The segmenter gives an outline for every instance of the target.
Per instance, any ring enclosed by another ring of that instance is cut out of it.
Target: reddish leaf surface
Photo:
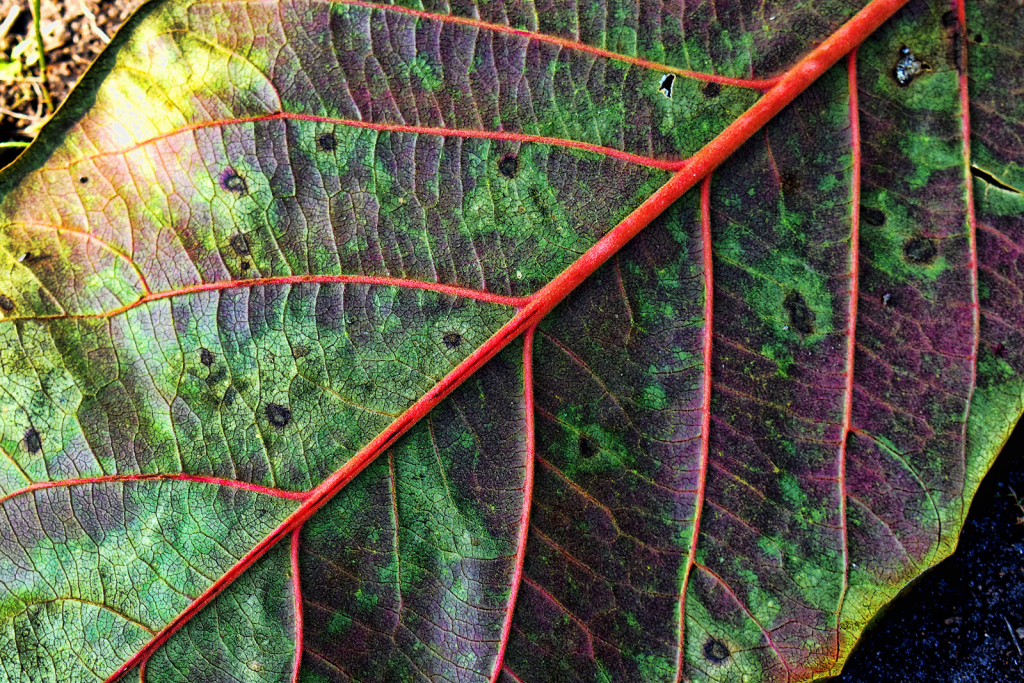
[[[1020,277],[1024,103],[1002,83],[1021,59],[1024,18],[1016,4],[877,1],[764,8],[656,3],[415,5],[350,2],[167,2],[149,2],[124,29],[33,146],[1,176],[0,501],[0,669],[9,680],[364,681],[803,681],[837,671],[867,622],[908,581],[952,551],[971,494],[1021,412]]]

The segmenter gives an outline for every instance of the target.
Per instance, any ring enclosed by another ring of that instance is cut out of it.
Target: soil
[[[41,30],[43,34],[47,65],[47,84],[54,106],[59,104],[123,22],[144,0],[41,0]],[[0,61],[20,63],[22,72],[12,80],[0,81],[0,141],[30,140],[47,115],[39,82],[39,70],[34,58],[36,51],[30,0],[0,0],[0,24],[13,13],[17,13],[6,32],[0,38]]]
[[[957,552],[908,588],[871,627],[834,683],[1019,683],[1024,680],[1024,429],[1019,426],[992,471],[985,479],[973,503]],[[55,105],[60,103],[117,29],[143,0],[43,0],[41,15],[47,59],[47,84]],[[35,66],[28,66],[16,82],[0,82],[0,141],[30,140],[46,115],[41,91]],[[17,16],[0,39],[0,60],[9,61],[16,48],[27,40],[34,44],[29,0],[0,0],[0,23],[18,6]],[[10,161],[20,150],[1,150],[0,167]]]
[[[1024,506],[1024,425],[1020,423],[991,471],[987,474],[970,508],[969,515],[956,552],[909,587],[872,626],[833,683],[1018,683],[1024,679]]]

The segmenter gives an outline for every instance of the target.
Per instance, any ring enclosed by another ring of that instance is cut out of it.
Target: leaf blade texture
[[[597,681],[811,680],[837,671],[867,622],[905,583],[952,551],[971,494],[1022,410],[1014,259],[1021,239],[1019,104],[1004,86],[1024,20],[1012,4],[917,2],[882,2],[759,9],[646,3],[425,5],[358,2],[165,2],[147,3],[123,30],[33,146],[0,177],[0,301],[2,548],[3,671],[9,680],[288,681],[393,680]]]

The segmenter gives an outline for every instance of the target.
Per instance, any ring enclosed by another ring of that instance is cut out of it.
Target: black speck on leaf
[[[279,428],[284,428],[290,423],[292,416],[289,407],[274,403],[269,403],[266,407],[266,414],[272,426]]]
[[[794,173],[786,173],[782,175],[780,180],[783,193],[789,195],[798,192],[801,188],[802,184],[798,175]]]
[[[958,23],[958,19],[957,12],[953,10],[949,10],[942,15],[941,20],[942,26],[946,28],[951,28],[955,27]]]
[[[598,445],[594,441],[583,435],[580,435],[579,448],[580,456],[586,459],[589,459],[598,453],[599,449]]]
[[[233,386],[229,386],[226,390],[223,397],[222,401],[225,406],[229,407],[233,404],[238,392]]]
[[[731,653],[727,646],[714,638],[710,638],[705,644],[703,649],[703,653],[706,659],[711,662],[719,665],[730,657]]]
[[[703,87],[702,93],[705,98],[710,99],[716,98],[721,93],[722,87],[720,83],[712,81],[708,81]]]
[[[37,430],[33,428],[29,428],[24,435],[24,440],[25,446],[29,453],[37,453],[42,449],[41,438]]]
[[[227,191],[238,194],[244,194],[247,190],[247,184],[244,178],[231,168],[227,168],[220,176],[221,186]]]
[[[251,268],[251,264],[247,261],[243,261],[240,265],[240,267],[243,272],[247,271]]]
[[[518,158],[512,154],[508,154],[501,158],[498,163],[498,168],[501,174],[507,178],[514,178],[518,171]]]
[[[0,294],[0,308],[5,312],[10,312],[14,310],[15,306],[14,302],[6,295]]]
[[[977,44],[981,44],[984,42],[984,38],[982,34],[979,33],[974,36],[974,42]]]
[[[330,152],[334,151],[336,147],[336,140],[333,132],[325,132],[317,137],[317,146],[321,151]]]
[[[884,225],[886,220],[886,215],[880,210],[869,207],[861,207],[860,211],[860,215],[864,222],[873,227],[880,227]]]
[[[903,246],[903,251],[905,259],[909,262],[918,265],[927,265],[934,262],[938,254],[938,249],[934,240],[923,236],[914,236],[907,240]]]
[[[208,349],[203,346],[200,350],[200,361],[204,366],[209,367],[213,364],[214,360],[214,354]]]
[[[240,233],[234,233],[229,240],[230,245],[235,252],[240,255],[248,255],[250,252],[246,237]]]
[[[81,184],[85,184],[89,182],[89,178],[85,176],[79,177],[79,181]]]
[[[790,326],[802,334],[807,335],[814,332],[815,315],[810,309],[803,295],[799,292],[792,290],[786,296],[784,300],[784,306],[788,313]]]
[[[461,344],[463,339],[459,333],[452,331],[443,333],[442,340],[445,346],[449,349],[457,349]]]

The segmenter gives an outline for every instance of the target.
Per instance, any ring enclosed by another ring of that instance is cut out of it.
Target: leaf
[[[0,504],[0,662],[7,680],[288,681],[352,680],[651,681],[803,681],[836,672],[873,615],[914,577],[952,551],[971,495],[1022,411],[1019,257],[1024,113],[1015,90],[1024,18],[1014,2],[944,3],[897,0],[761,8],[635,4],[458,6],[255,0],[222,3],[167,0],[147,3],[121,31],[34,144],[0,176],[0,368]]]

